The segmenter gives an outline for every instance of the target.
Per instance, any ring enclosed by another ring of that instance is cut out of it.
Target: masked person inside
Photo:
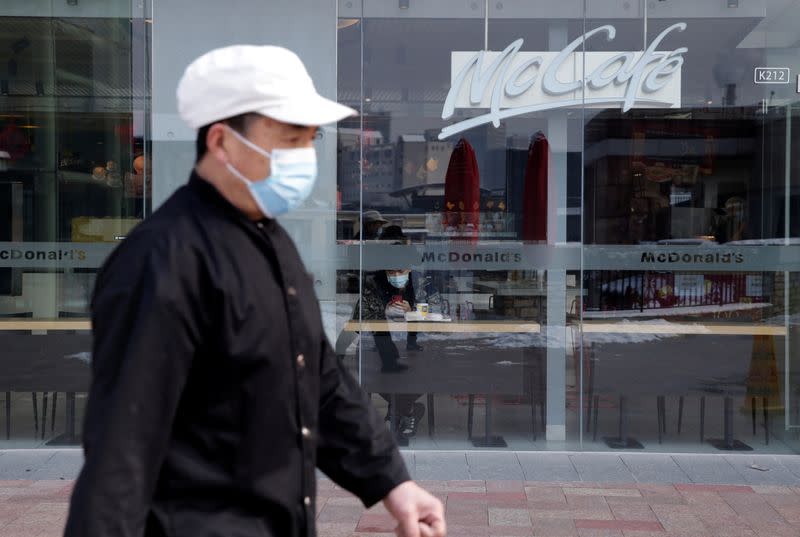
[[[418,296],[425,292],[418,283],[418,274],[408,269],[391,269],[377,271],[369,274],[365,279],[361,300],[354,314],[356,319],[360,317],[365,320],[404,320],[404,315],[415,308]],[[396,423],[396,431],[401,435],[409,437],[415,435],[420,421],[425,414],[424,404],[416,402],[421,394],[396,394],[380,393],[390,406],[385,419],[389,420],[392,413],[392,399],[396,402],[398,419]],[[382,374],[404,373],[409,370],[409,365],[403,361],[390,331],[375,331],[372,335],[379,356]],[[381,236],[381,240],[389,241],[393,244],[403,245],[409,242],[399,226],[393,225],[385,228]],[[424,349],[417,343],[417,332],[408,332],[406,336],[406,351],[420,351]],[[402,387],[403,379],[402,375],[398,375],[396,382],[398,388]]]
[[[317,125],[335,122],[356,112],[320,96],[299,57],[284,48],[269,46],[232,46],[208,52],[188,66],[177,88],[179,114],[197,132],[197,162],[190,179],[130,234],[100,269],[92,301],[93,345],[92,378],[83,431],[85,462],[73,492],[65,537],[294,537],[315,535],[315,471],[316,467],[369,506],[382,500],[404,536],[444,536],[443,505],[411,481],[392,437],[359,386],[338,361],[326,340],[312,282],[294,245],[275,218],[296,208],[311,194],[318,171],[313,144]]]

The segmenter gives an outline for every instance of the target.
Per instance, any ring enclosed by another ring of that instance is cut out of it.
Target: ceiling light
[[[410,0],[399,0],[399,8],[404,10],[409,9]]]

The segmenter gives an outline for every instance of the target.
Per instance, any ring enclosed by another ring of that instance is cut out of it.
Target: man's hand
[[[411,481],[407,481],[396,487],[384,498],[383,502],[387,510],[397,521],[396,536],[401,537],[446,537],[446,528],[443,505],[438,499]]]

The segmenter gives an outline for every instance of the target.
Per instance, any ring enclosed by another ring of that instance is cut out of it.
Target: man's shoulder
[[[197,238],[202,235],[204,226],[213,216],[200,208],[186,185],[177,190],[157,209],[134,228],[106,261],[105,268],[114,265],[131,270],[141,267],[149,260],[158,257],[168,256],[178,250],[188,250],[197,244]]]

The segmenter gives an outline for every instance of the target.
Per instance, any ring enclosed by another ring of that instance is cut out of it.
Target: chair
[[[537,441],[537,406],[539,411],[539,417],[542,432],[546,430],[546,357],[539,354],[534,355],[534,351],[528,350],[525,357],[524,366],[523,390],[528,396],[531,409],[531,428],[533,441]],[[473,440],[474,399],[476,394],[468,394],[468,410],[467,425],[468,439]],[[487,411],[491,412],[489,400],[492,394],[484,394],[487,398]]]
[[[11,425],[11,391],[5,391],[5,407],[6,429],[6,439],[10,441]],[[0,319],[16,319],[33,318],[33,312],[13,312],[11,313],[0,313]],[[38,422],[37,399],[36,392],[31,392],[33,406],[34,416],[35,436],[38,436]]]

